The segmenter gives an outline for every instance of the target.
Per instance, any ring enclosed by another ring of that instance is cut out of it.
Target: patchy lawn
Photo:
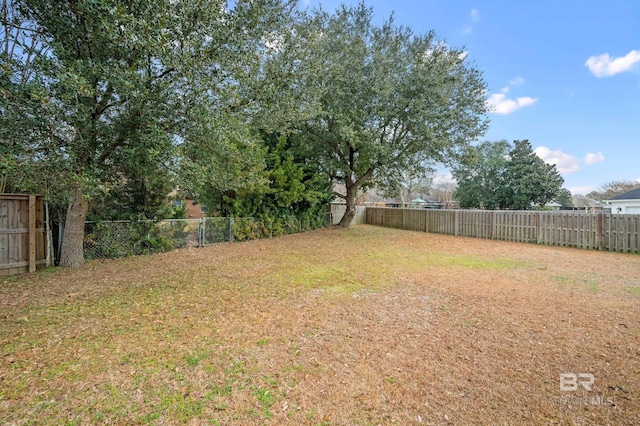
[[[266,240],[179,251],[152,256],[92,263],[78,270],[57,269],[0,281],[0,418],[10,424],[299,424],[324,425],[415,424],[640,424],[640,256],[481,240],[358,226],[346,230],[330,229]],[[561,391],[560,374],[571,373],[563,383],[567,390]]]

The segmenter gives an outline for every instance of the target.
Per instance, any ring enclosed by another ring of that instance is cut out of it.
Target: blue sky
[[[465,48],[469,53],[468,58],[482,71],[489,88],[488,100],[496,107],[490,115],[490,128],[483,140],[528,139],[541,157],[548,162],[556,164],[565,179],[565,187],[577,194],[584,194],[610,181],[640,179],[640,0],[584,0],[580,1],[556,0],[480,1],[454,0],[365,0],[380,20],[394,13],[397,24],[406,25],[419,35],[433,30],[450,45]],[[359,1],[301,0],[311,7],[321,4],[326,11],[333,11],[341,4],[356,5]]]

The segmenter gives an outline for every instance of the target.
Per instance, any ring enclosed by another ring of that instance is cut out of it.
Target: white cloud
[[[531,105],[538,101],[538,98],[528,97],[520,97],[513,99],[507,98],[507,95],[510,91],[510,86],[517,86],[525,83],[524,77],[518,76],[509,81],[509,85],[501,88],[499,93],[490,95],[487,103],[491,109],[491,112],[503,115],[509,114],[523,107]]]
[[[479,10],[475,8],[470,11],[470,15],[472,22],[478,22],[480,19]],[[473,32],[473,28],[470,24],[462,29],[461,34],[463,36],[467,36],[469,35]]]
[[[575,172],[579,170],[578,159],[572,155],[564,153],[562,150],[552,150],[543,146],[535,148],[534,152],[544,161],[549,164],[555,164],[558,171],[562,174],[567,174]]]
[[[597,189],[595,186],[588,185],[586,186],[579,186],[569,187],[568,189],[572,194],[573,195],[583,195],[583,196]]]
[[[519,97],[515,99],[511,99],[507,98],[505,93],[499,93],[495,94],[492,94],[487,101],[488,106],[491,108],[491,112],[503,115],[509,114],[523,107],[532,105],[539,100],[537,98],[527,97]]]
[[[605,158],[601,151],[597,153],[587,153],[584,159],[584,163],[587,165],[595,164],[601,162],[605,160]]]
[[[435,184],[457,184],[457,181],[453,177],[451,173],[446,174],[444,173],[437,173],[433,180],[434,185]]]
[[[524,84],[525,80],[523,77],[519,76],[517,76],[509,81],[509,84],[513,86],[516,86]]]
[[[632,50],[626,55],[621,57],[613,58],[607,53],[597,56],[589,57],[585,63],[589,70],[598,78],[614,76],[615,75],[622,72],[629,71],[635,64],[640,63],[640,51]]]

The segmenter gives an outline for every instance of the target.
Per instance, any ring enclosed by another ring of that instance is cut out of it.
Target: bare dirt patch
[[[153,256],[92,263],[78,270],[52,270],[0,281],[0,417],[8,424],[52,423],[89,424],[309,424],[318,425],[425,424],[640,424],[640,256],[490,241],[358,226],[348,230],[330,229],[274,239],[183,250]],[[590,390],[561,391],[559,378],[561,373],[592,374],[595,380]]]

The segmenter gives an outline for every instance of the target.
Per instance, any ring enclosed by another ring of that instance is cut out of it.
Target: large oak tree
[[[241,122],[259,109],[259,90],[269,95],[263,72],[265,45],[286,23],[295,7],[295,1],[279,0],[238,0],[229,5],[224,0],[58,0],[8,0],[4,2],[17,18],[9,24],[13,31],[4,34],[5,38],[37,39],[39,49],[21,50],[14,57],[2,56],[4,71],[10,63],[12,75],[3,76],[3,82],[17,82],[17,77],[25,68],[31,70],[29,79],[36,87],[22,98],[35,100],[37,104],[30,111],[36,122],[44,124],[21,129],[28,137],[19,139],[29,150],[33,163],[55,164],[60,176],[56,182],[66,189],[56,196],[68,196],[68,209],[60,265],[77,266],[83,263],[84,223],[91,200],[113,187],[133,179],[161,181],[162,176],[169,176],[177,146],[193,141],[195,129],[207,128],[214,118],[223,122],[230,117]],[[14,99],[19,85],[15,84],[9,88]],[[225,139],[213,138],[216,144],[227,144]],[[146,181],[137,186],[146,192]],[[204,142],[201,136],[195,143]]]
[[[301,73],[300,89],[318,96],[321,112],[299,128],[305,136],[303,149],[307,157],[313,159],[329,177],[346,188],[346,193],[339,195],[345,199],[347,208],[340,226],[349,226],[355,214],[355,200],[358,190],[374,183],[386,186],[402,179],[402,172],[416,169],[426,163],[450,161],[471,142],[483,134],[486,129],[486,87],[478,70],[466,60],[466,51],[448,46],[433,33],[422,35],[414,34],[410,29],[396,25],[392,17],[380,24],[375,23],[372,10],[362,3],[354,7],[342,7],[332,15],[317,9],[298,33],[306,40],[308,52],[305,58],[309,66],[307,72]]]

